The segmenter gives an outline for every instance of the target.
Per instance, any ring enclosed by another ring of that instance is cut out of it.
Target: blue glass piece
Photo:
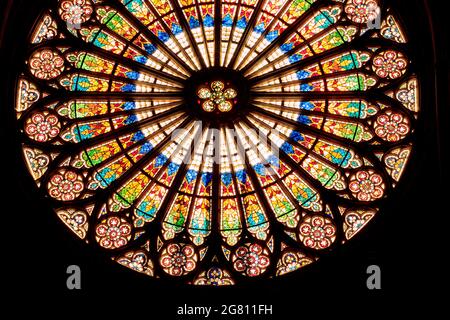
[[[145,44],[144,47],[147,53],[151,55],[152,54],[156,51],[156,46],[152,44]]]
[[[297,131],[292,131],[291,136],[290,134],[290,138],[297,142],[302,141],[304,141],[305,140],[303,135]]]
[[[304,110],[312,110],[314,109],[314,105],[309,101],[304,101],[306,102],[300,102],[300,103],[299,107]]]
[[[146,64],[148,60],[146,57],[142,56],[138,56],[134,58],[134,60],[142,64]]]
[[[238,20],[236,26],[241,29],[245,29],[247,25],[247,21],[245,17],[242,17],[242,18]]]
[[[203,185],[208,186],[212,180],[212,173],[207,172],[202,174],[202,181]]]
[[[262,164],[257,164],[253,167],[256,173],[261,176],[265,176],[266,174],[266,169],[264,165]]]
[[[160,167],[164,165],[167,161],[168,160],[166,156],[162,154],[159,154],[157,158],[155,164],[156,167]]]
[[[230,173],[222,173],[221,175],[221,179],[224,185],[228,187],[232,182],[232,174]]]
[[[265,31],[265,27],[264,23],[261,23],[257,25],[254,29],[255,32],[259,33],[263,33]]]
[[[297,120],[300,123],[308,125],[312,123],[311,119],[310,118],[310,117],[304,115],[300,115]]]
[[[124,123],[127,125],[132,124],[138,121],[138,119],[136,115],[132,115],[128,116]]]
[[[279,34],[278,31],[271,31],[266,35],[266,39],[270,42],[271,42],[278,37]]]
[[[286,142],[282,144],[281,149],[281,150],[287,154],[293,154],[294,152],[293,146],[287,142]]]
[[[288,52],[288,51],[292,50],[293,47],[293,43],[286,43],[280,46],[280,50],[284,53]]]
[[[179,169],[180,165],[179,165],[175,163],[171,162],[168,166],[168,172],[169,176],[171,176],[176,173]]]
[[[146,154],[150,152],[153,149],[153,145],[151,143],[148,142],[144,143],[141,147],[139,152],[141,153],[139,154]]]
[[[199,27],[200,25],[199,20],[195,18],[192,15],[189,20],[189,25],[191,29],[194,29]]]
[[[230,14],[228,14],[223,18],[222,22],[223,26],[228,27],[232,27],[233,23],[233,21]]]
[[[161,41],[165,42],[169,39],[169,35],[165,32],[159,31],[158,33],[158,37]]]
[[[247,175],[245,171],[246,170],[240,170],[236,172],[236,176],[238,181],[244,184],[246,183],[247,179]]]
[[[172,25],[172,33],[175,35],[177,35],[181,33],[182,31],[182,29],[178,24],[174,23]]]
[[[127,84],[122,87],[122,92],[135,92],[136,90],[136,85],[132,84]]]
[[[279,158],[274,155],[270,155],[267,160],[268,163],[273,166],[279,168],[280,166],[280,162]]]
[[[307,71],[303,70],[299,70],[301,71],[296,72],[297,78],[300,80],[305,79],[309,77],[311,73]]]
[[[208,14],[204,17],[203,22],[204,26],[207,27],[213,27],[214,25],[214,19]]]
[[[304,84],[300,85],[300,91],[305,92],[312,91],[314,87],[312,85],[308,84]]]
[[[293,54],[295,55],[291,55],[289,58],[289,61],[291,64],[299,61],[302,59],[302,56],[298,54]]]
[[[140,131],[140,130],[136,132],[133,136],[131,140],[131,141],[136,142],[143,140],[145,137],[145,136],[142,131]]]
[[[138,80],[140,76],[140,73],[135,71],[131,71],[126,73],[127,78],[134,80]]]
[[[196,178],[198,174],[197,171],[191,169],[187,171],[186,176],[186,180],[187,180],[189,184],[193,182]]]

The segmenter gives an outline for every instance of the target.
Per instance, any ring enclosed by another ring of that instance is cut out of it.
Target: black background
[[[448,126],[449,92],[448,80],[449,74],[448,27],[445,22],[445,11],[442,7],[443,1],[409,0],[391,1],[406,25],[414,59],[417,63],[417,72],[422,80],[422,112],[417,132],[417,143],[413,157],[399,186],[384,209],[357,238],[306,270],[255,286],[224,288],[189,287],[156,281],[119,266],[74,237],[56,217],[48,206],[33,193],[34,183],[23,164],[14,121],[13,103],[17,73],[25,59],[26,39],[36,17],[48,1],[0,0],[1,32],[1,72],[0,99],[1,187],[0,232],[6,238],[2,242],[1,261],[7,272],[2,272],[2,289],[10,301],[25,302],[27,306],[38,302],[41,307],[60,305],[70,310],[82,307],[75,302],[97,302],[99,308],[106,303],[114,310],[127,310],[130,314],[151,316],[157,309],[165,314],[155,319],[172,319],[176,314],[176,307],[185,304],[209,305],[226,303],[243,304],[273,304],[277,320],[283,316],[299,319],[295,314],[310,310],[320,314],[331,311],[344,315],[353,311],[361,301],[369,313],[378,310],[386,301],[398,305],[405,297],[422,299],[444,286],[441,274],[444,270],[436,253],[443,234],[439,231],[442,219],[449,211],[439,204],[448,196],[448,187],[444,190],[443,153],[448,146],[440,134]],[[366,268],[373,264],[380,265],[382,272],[382,290],[372,292],[366,288]],[[66,287],[66,267],[74,264],[80,266],[82,271],[82,291],[69,291]],[[134,300],[134,309],[121,304],[126,300]],[[319,302],[320,309],[312,309]],[[54,303],[61,300],[64,304]]]

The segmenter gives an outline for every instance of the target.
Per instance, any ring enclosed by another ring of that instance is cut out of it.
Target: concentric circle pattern
[[[250,279],[263,279],[283,275],[305,267],[353,237],[379,212],[381,204],[398,184],[412,150],[412,138],[419,110],[419,89],[405,34],[387,0],[371,0],[62,0],[44,12],[32,29],[27,60],[17,86],[16,111],[25,160],[43,198],[47,198],[64,224],[84,241],[109,253],[115,261],[150,277],[175,279],[197,285],[230,285]]]

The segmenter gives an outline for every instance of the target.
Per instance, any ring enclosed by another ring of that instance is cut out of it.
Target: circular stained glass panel
[[[379,211],[381,202],[391,194],[401,177],[413,147],[411,138],[419,111],[418,82],[408,52],[407,38],[387,0],[240,0],[220,1],[198,0],[60,0],[39,18],[30,37],[28,57],[18,81],[16,108],[25,161],[42,194],[53,206],[57,216],[76,236],[106,252],[118,263],[151,277],[171,278],[197,285],[230,285],[251,278],[265,279],[290,273],[313,263],[323,255],[354,237]]]

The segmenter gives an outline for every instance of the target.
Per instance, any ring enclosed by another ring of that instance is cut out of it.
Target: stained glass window
[[[284,275],[312,264],[325,254],[354,237],[378,214],[381,204],[397,186],[412,152],[414,130],[419,111],[419,83],[409,56],[407,36],[388,1],[367,0],[60,0],[55,7],[47,8],[31,32],[28,57],[17,85],[16,108],[25,161],[40,191],[54,207],[57,216],[76,236],[106,252],[120,264],[151,277],[172,278],[195,285],[231,285],[249,278],[267,278]]]

